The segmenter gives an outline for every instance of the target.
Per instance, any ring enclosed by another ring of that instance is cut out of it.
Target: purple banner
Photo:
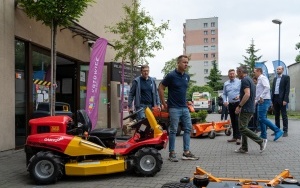
[[[92,52],[91,54],[89,70],[87,86],[86,103],[86,111],[90,118],[92,123],[92,129],[94,129],[97,123],[98,117],[98,111],[100,92],[100,88],[102,79],[102,75],[104,64],[107,45],[107,40],[102,38],[99,38],[95,43],[92,48]]]

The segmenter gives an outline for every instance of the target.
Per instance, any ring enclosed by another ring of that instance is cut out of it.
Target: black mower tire
[[[64,174],[64,164],[60,156],[56,155],[49,151],[45,152],[44,151],[40,151],[31,158],[29,162],[27,170],[29,171],[30,176],[36,183],[37,184],[42,185],[56,183]]]
[[[149,177],[153,177],[157,172],[161,171],[163,160],[160,153],[159,153],[157,149],[149,147],[146,147],[139,149],[135,154],[133,158],[134,158],[134,171],[138,176]]]
[[[232,133],[231,129],[226,129],[225,131],[225,135],[228,136],[230,136]]]
[[[191,183],[187,183],[173,182],[168,182],[170,183],[166,183],[160,188],[197,188],[196,186]]]
[[[216,133],[214,131],[210,131],[212,132],[209,132],[208,136],[210,139],[214,139],[216,137]]]

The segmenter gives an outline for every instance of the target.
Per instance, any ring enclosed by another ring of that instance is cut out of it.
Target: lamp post
[[[280,26],[282,22],[282,21],[278,19],[275,19],[271,21],[275,24],[278,24],[279,26],[279,38],[278,53],[278,66],[280,66]]]

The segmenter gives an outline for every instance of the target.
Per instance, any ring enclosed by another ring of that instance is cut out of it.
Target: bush
[[[206,122],[206,118],[208,113],[207,112],[206,110],[201,110],[197,112],[191,112],[191,118],[196,119],[197,122],[200,123]]]

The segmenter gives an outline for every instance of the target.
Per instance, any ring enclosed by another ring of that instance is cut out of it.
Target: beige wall
[[[104,26],[114,26],[115,24],[116,23],[120,21],[124,14],[123,6],[124,4],[131,5],[132,0],[97,0],[96,3],[92,3],[92,7],[90,6],[84,14],[79,20],[79,24],[86,28],[91,32],[99,36],[99,37],[107,39],[109,43],[113,44],[113,40],[118,38],[117,37],[117,36],[113,34],[106,32],[106,30]],[[108,47],[107,49],[105,61],[108,62],[112,61],[115,55],[115,52],[112,47]]]
[[[29,41],[43,48],[50,49],[51,32],[49,27],[45,26],[41,22],[37,22],[33,19],[29,19],[22,9],[14,7],[14,0],[0,0],[0,77],[1,87],[6,89],[0,89],[0,116],[1,122],[0,127],[2,131],[0,131],[0,151],[14,149],[15,145],[15,78],[14,45],[15,37],[18,37],[26,41]],[[131,4],[131,0],[122,0],[121,4],[119,0],[96,0],[95,3],[88,7],[82,18],[80,19],[79,24],[93,33],[108,40],[111,44],[116,37],[116,36],[105,32],[104,26],[108,26],[113,25],[119,21],[124,12],[122,7],[124,3]],[[56,49],[58,53],[65,55],[84,62],[89,62],[90,54],[90,48],[87,42],[83,43],[84,39],[80,36],[73,37],[74,34],[68,29],[59,30],[63,28],[58,28]],[[114,58],[115,52],[111,47],[108,47],[105,61],[110,62]],[[102,127],[105,123],[105,118],[101,116],[98,122]],[[117,113],[119,117],[119,112],[112,112],[112,116]],[[114,97],[112,100],[116,100]]]
[[[9,149],[14,148],[15,144],[15,109],[15,92],[14,63],[14,7],[14,1],[1,0],[0,3],[0,80],[1,84],[0,95],[0,130],[0,151],[8,150]]]

